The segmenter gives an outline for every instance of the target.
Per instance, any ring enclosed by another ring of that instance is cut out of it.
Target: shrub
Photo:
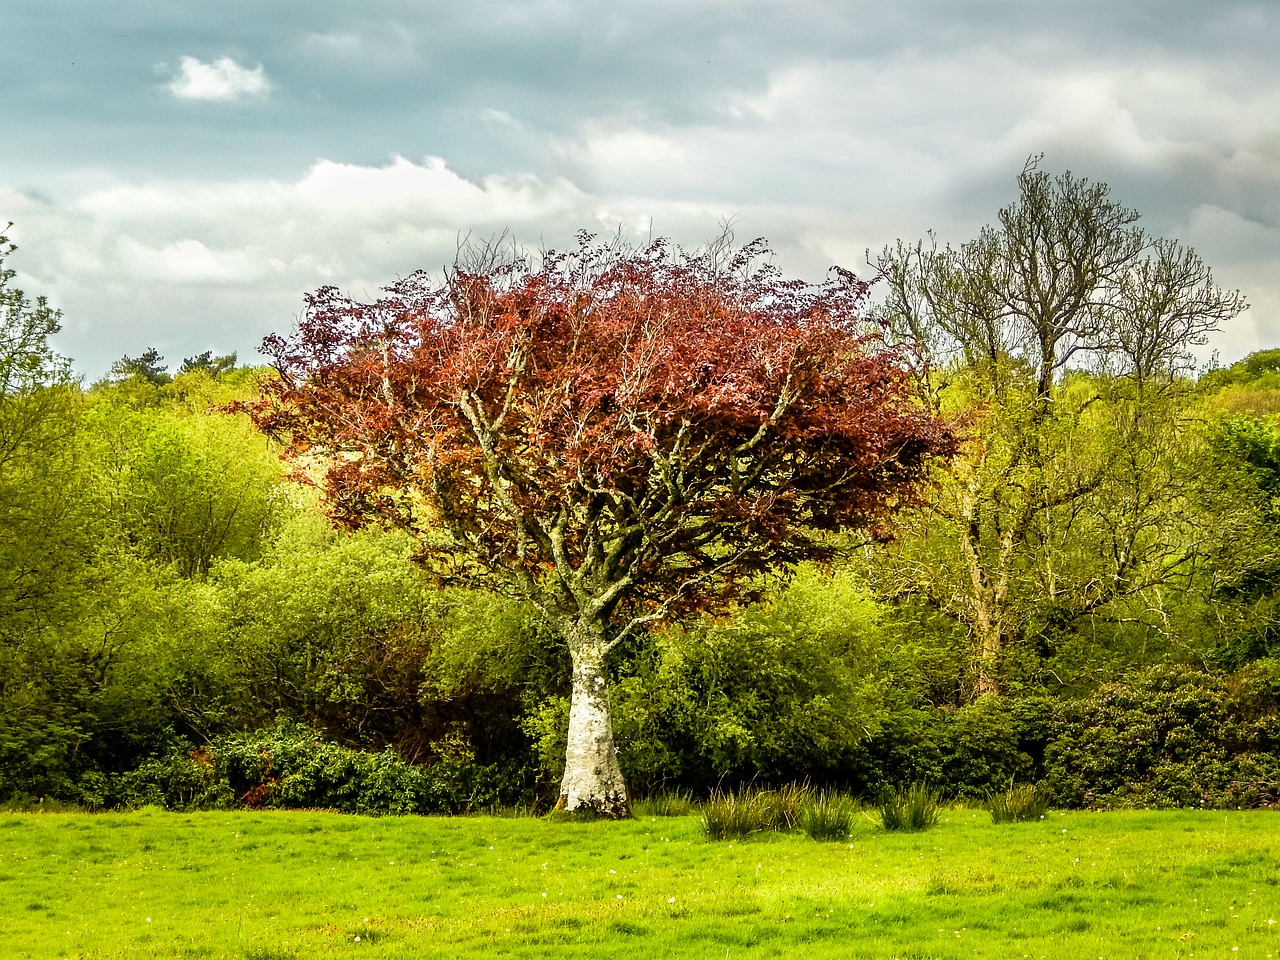
[[[1041,775],[1043,752],[1052,728],[1052,703],[1048,698],[1032,697],[1008,698],[986,697],[959,708],[896,705],[884,713],[873,736],[859,748],[848,772],[848,785],[872,797],[895,783],[928,782],[940,785],[947,795],[977,801],[1009,782],[1036,779]]]
[[[207,751],[179,748],[162,757],[147,760],[118,778],[113,797],[118,804],[134,808],[157,806],[174,810],[219,809],[234,806],[235,798],[229,782],[219,773]]]
[[[813,792],[800,810],[799,826],[811,839],[822,841],[841,841],[847,839],[852,830],[854,821],[860,809],[859,804],[847,794],[829,790]]]
[[[915,783],[905,787],[889,788],[882,791],[877,800],[881,827],[887,831],[919,831],[935,825],[941,817],[941,795],[933,788],[923,783]]]
[[[1048,807],[1047,796],[1034,784],[1012,785],[1002,793],[991,793],[988,797],[987,803],[994,823],[1033,821],[1043,819]]]
[[[380,752],[361,751],[322,740],[316,732],[304,726],[283,723],[265,730],[221,737],[200,751],[181,750],[143,764],[116,781],[117,802],[131,806],[158,805],[173,809],[203,809],[225,807],[329,809],[356,814],[460,813],[531,801],[531,776],[521,768],[479,764],[464,743],[455,739],[436,744],[437,758],[429,765],[409,765],[389,748]]]
[[[1222,678],[1179,666],[1161,666],[1144,671],[1123,683],[1111,684],[1091,697],[1060,706],[1057,734],[1046,750],[1046,784],[1059,804],[1097,809],[1128,808],[1227,808],[1274,805],[1280,784],[1280,726],[1274,697],[1264,684],[1245,677]]]

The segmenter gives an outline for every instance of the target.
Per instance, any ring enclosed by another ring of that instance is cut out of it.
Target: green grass
[[[1143,958],[1280,956],[1280,821],[1270,812],[1053,814],[1034,824],[994,825],[985,811],[949,810],[935,829],[922,833],[885,833],[861,816],[847,843],[816,843],[800,833],[766,834],[746,842],[705,842],[698,818],[655,818],[619,823],[559,823],[513,818],[364,818],[318,813],[7,814],[0,817],[0,957],[275,959],[360,957],[740,958]]]
[[[633,801],[631,805],[633,814],[639,818],[692,816],[698,814],[698,805],[687,792],[668,792]]]

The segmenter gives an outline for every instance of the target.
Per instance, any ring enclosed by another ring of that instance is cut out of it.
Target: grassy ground
[[[0,957],[242,958],[250,960],[368,957],[728,958],[787,957],[1013,958],[1280,957],[1280,819],[1274,812],[1053,814],[1040,823],[994,826],[985,812],[949,811],[936,829],[920,834],[883,834],[864,820],[848,843],[824,844],[789,834],[736,843],[706,843],[695,817],[617,823],[550,823],[535,819],[443,818],[369,819],[318,813],[217,814],[0,815]]]

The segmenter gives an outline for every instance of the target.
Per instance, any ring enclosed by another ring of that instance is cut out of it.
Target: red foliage
[[[247,408],[261,429],[286,441],[288,457],[307,471],[316,467],[334,520],[352,527],[377,519],[413,530],[423,539],[422,561],[440,577],[513,585],[557,621],[612,623],[623,632],[643,621],[740,597],[756,573],[828,554],[829,532],[874,528],[890,508],[911,497],[928,459],[953,449],[949,429],[910,401],[902,367],[862,318],[867,286],[840,270],[821,288],[783,279],[761,261],[763,245],[686,255],[659,241],[639,252],[595,243],[585,234],[577,251],[480,269],[457,269],[441,284],[419,272],[389,288],[377,303],[358,303],[327,287],[313,295],[296,335],[268,338],[263,347],[280,373]]]

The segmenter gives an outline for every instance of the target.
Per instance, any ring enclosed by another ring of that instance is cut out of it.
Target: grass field
[[[755,957],[1072,958],[1280,957],[1280,815],[1265,812],[1051,813],[1043,822],[997,826],[981,811],[950,810],[937,828],[920,834],[884,834],[865,819],[848,842],[823,844],[798,835],[769,835],[743,843],[706,843],[696,817],[661,818],[614,824],[491,818],[361,818],[320,813],[0,814],[0,957],[242,958],[249,960],[436,957],[749,958]]]

